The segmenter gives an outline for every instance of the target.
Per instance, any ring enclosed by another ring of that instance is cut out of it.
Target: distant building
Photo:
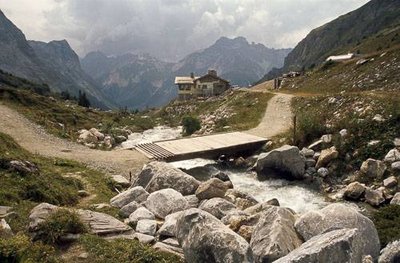
[[[347,53],[349,54],[341,55],[331,56],[326,59],[326,61],[328,61],[339,62],[348,60],[353,58],[356,56],[352,53]]]
[[[178,87],[178,100],[186,100],[196,98],[205,98],[219,95],[223,93],[231,87],[228,81],[219,77],[218,76],[216,70],[209,70],[207,74],[199,77],[194,75],[193,73],[189,76],[185,76],[181,77],[179,76],[175,78],[175,83]]]

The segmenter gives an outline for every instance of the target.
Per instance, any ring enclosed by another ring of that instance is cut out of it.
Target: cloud
[[[108,54],[117,54],[129,52],[146,52],[161,58],[172,60],[176,60],[189,53],[209,46],[222,36],[234,37],[239,36],[244,36],[250,41],[258,42],[274,48],[293,47],[312,29],[325,23],[366,3],[367,0],[211,0],[87,0],[36,0],[34,5],[31,0],[0,0],[0,6],[9,18],[19,26],[30,39],[49,41],[53,39],[67,39],[78,53],[82,55],[94,50],[100,50]]]

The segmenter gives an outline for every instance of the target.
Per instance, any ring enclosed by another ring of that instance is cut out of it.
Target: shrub
[[[4,263],[25,262],[35,262],[52,263],[59,262],[56,258],[55,251],[53,247],[46,245],[40,242],[32,242],[30,238],[23,234],[18,234],[10,239],[0,239],[0,262]]]
[[[384,247],[389,243],[396,240],[400,240],[400,205],[390,205],[379,209],[374,215],[373,219],[378,232],[379,237],[381,242],[381,246]]]
[[[185,135],[191,135],[195,132],[201,129],[201,125],[199,119],[195,117],[191,116],[185,116],[182,121],[183,129]]]
[[[35,238],[39,239],[48,244],[59,244],[61,237],[67,234],[79,234],[86,233],[87,229],[86,225],[82,222],[77,214],[68,210],[64,209],[60,209],[50,215],[43,223],[39,224],[38,229],[38,236]]]

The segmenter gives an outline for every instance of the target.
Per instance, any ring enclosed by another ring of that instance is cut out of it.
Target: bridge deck
[[[254,149],[261,146],[269,140],[267,139],[241,132],[233,132],[231,133],[218,134],[212,135],[186,138],[162,141],[152,143],[140,144],[135,146],[136,149],[152,159],[170,161],[175,161],[203,157],[216,157],[222,154],[228,154],[241,151]]]

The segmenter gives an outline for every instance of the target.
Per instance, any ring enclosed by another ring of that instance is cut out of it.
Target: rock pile
[[[77,142],[91,148],[104,147],[107,149],[111,149],[113,147],[117,144],[121,143],[127,140],[127,136],[132,132],[128,130],[125,131],[126,135],[119,135],[114,137],[111,135],[107,135],[101,132],[97,129],[96,128],[92,128],[88,130],[84,129],[78,131],[79,136],[78,137]]]

